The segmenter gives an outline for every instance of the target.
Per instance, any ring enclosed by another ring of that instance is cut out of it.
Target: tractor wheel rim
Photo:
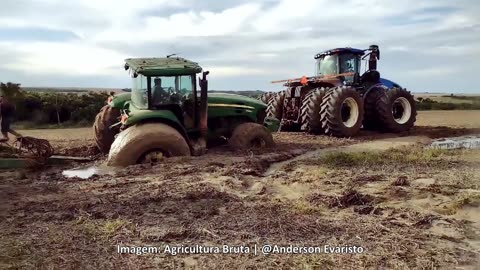
[[[140,164],[155,164],[160,162],[160,161],[168,156],[164,151],[160,150],[156,149],[158,150],[153,150],[148,152],[143,155],[142,156],[139,161]]]
[[[250,146],[256,148],[262,148],[266,146],[266,141],[261,138],[256,138],[251,141]]]
[[[399,124],[404,124],[409,121],[410,118],[412,113],[412,108],[410,102],[404,97],[399,97],[393,102],[392,109],[392,113],[395,121]]]
[[[358,121],[359,115],[359,106],[355,99],[351,97],[347,97],[343,102],[341,108],[341,115],[343,123],[346,127],[350,128],[356,125]]]

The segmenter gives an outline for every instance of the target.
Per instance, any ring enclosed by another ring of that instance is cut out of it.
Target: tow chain
[[[25,136],[27,137],[18,137],[13,144],[13,145],[19,152],[28,154],[32,158],[39,162],[46,161],[46,159],[53,155],[54,151],[53,147],[49,144],[48,140],[31,137]]]

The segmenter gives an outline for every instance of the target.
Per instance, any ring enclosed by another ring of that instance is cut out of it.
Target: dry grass
[[[419,126],[446,126],[453,127],[476,128],[480,128],[480,110],[470,110],[466,111],[458,110],[454,110],[452,111],[419,111],[418,113],[416,125]]]
[[[362,152],[335,152],[329,153],[320,159],[320,162],[330,168],[345,167],[353,167],[357,166],[366,167],[388,165],[386,164],[395,165],[400,165],[423,164],[432,163],[440,159],[438,158],[445,155],[455,155],[459,151],[449,151],[442,149],[429,149],[425,150],[421,147],[403,147],[401,148],[393,148],[389,150],[377,152],[378,151]]]

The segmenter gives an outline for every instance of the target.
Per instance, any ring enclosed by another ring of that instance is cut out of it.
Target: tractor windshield
[[[151,92],[150,102],[152,106],[171,104],[181,104],[193,91],[193,83],[195,78],[193,75],[171,76],[158,76],[148,77],[140,74],[135,78],[133,79],[132,96],[132,101],[137,108],[142,109],[149,109],[148,89],[148,85],[150,82]]]
[[[317,74],[323,76],[333,75],[338,74],[338,65],[337,67],[338,60],[338,56],[336,55],[326,55],[321,58],[317,60]]]
[[[157,76],[151,78],[151,101],[153,106],[169,104],[181,104],[193,91],[193,79],[192,75],[184,75],[180,76]]]

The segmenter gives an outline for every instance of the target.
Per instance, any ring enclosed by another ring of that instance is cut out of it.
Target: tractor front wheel
[[[268,102],[267,110],[267,117],[273,117],[279,119],[277,120],[281,120],[283,115],[283,110],[285,95],[285,91],[281,91],[277,93],[276,93],[272,96]]]
[[[155,163],[159,161],[163,158],[178,156],[191,156],[190,149],[184,137],[174,128],[168,125],[160,123],[146,123],[144,124],[138,124],[128,128],[120,133],[112,144],[108,159],[108,165],[111,166],[123,167],[140,163]]]
[[[377,103],[379,113],[378,117],[379,117],[382,124],[382,130],[389,132],[399,133],[400,132],[408,131],[415,123],[417,114],[416,107],[413,95],[405,89],[397,88],[393,88],[387,91],[387,102]]]
[[[308,93],[305,97],[302,102],[301,110],[302,130],[305,130],[310,133],[315,134],[320,134],[324,133],[320,119],[320,114],[322,102],[326,92],[326,89],[322,87],[323,88],[317,88]]]
[[[273,92],[268,92],[264,93],[256,99],[262,101],[263,103],[268,104],[268,103],[270,99],[274,94]]]
[[[377,87],[371,90],[364,99],[364,105],[365,113],[363,123],[363,128],[367,130],[382,130],[383,125],[379,116],[382,112],[378,109],[381,107],[388,106],[388,99],[385,88]]]
[[[119,132],[119,127],[110,128],[111,125],[115,124],[120,121],[121,114],[119,109],[114,108],[109,105],[105,105],[96,116],[95,121],[93,126],[94,134],[95,141],[98,148],[102,153],[106,154],[108,153],[117,133]]]
[[[262,148],[271,147],[275,145],[271,132],[264,126],[260,124],[254,123],[244,123],[237,126],[234,130],[229,140],[230,147],[234,150],[246,150],[252,148]]]
[[[338,137],[352,137],[358,133],[362,125],[364,110],[363,101],[360,95],[355,88],[343,86],[345,87],[340,87],[330,88],[326,93],[322,103],[320,114],[320,120],[322,124],[322,127],[327,135]]]

